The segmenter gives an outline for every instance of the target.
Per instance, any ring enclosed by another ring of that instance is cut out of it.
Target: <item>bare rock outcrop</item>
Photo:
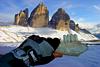
[[[22,11],[22,10],[17,14],[15,14],[15,23],[13,24],[17,25],[26,26],[29,24],[27,23],[28,17],[28,8],[26,8],[26,9]]]
[[[75,32],[75,22],[72,20],[70,20],[70,29],[74,30]]]
[[[57,29],[63,31],[69,31],[70,27],[69,28],[70,19],[69,15],[66,13],[64,9],[60,8],[59,8],[55,14],[53,15],[51,20],[48,25],[50,26],[48,27],[51,27],[55,29]]]
[[[42,3],[40,3],[31,13],[31,14],[28,20],[30,26],[36,28],[43,27],[47,27],[48,26],[49,18],[49,12],[46,6]]]

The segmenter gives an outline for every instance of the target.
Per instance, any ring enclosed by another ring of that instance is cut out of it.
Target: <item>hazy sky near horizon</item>
[[[76,22],[76,23],[80,22],[81,23],[97,24],[100,23],[100,0],[0,0],[0,22],[13,22],[14,20],[14,16],[15,14],[20,12],[20,10],[22,10],[26,8],[30,9],[29,10],[29,12],[30,14],[32,10],[41,2],[43,2],[47,7],[49,11],[49,14],[50,18],[51,18],[53,14],[57,11],[58,8],[62,8],[69,14],[70,18]]]

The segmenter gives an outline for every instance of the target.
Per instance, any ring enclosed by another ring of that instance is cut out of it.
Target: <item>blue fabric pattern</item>
[[[39,44],[41,52],[43,57],[47,56],[51,56],[51,55],[54,50],[53,48],[48,42],[44,41],[43,42]]]

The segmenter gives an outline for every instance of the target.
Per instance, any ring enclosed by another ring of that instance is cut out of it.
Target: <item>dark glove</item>
[[[59,45],[60,44],[60,40],[57,38],[51,39],[53,38],[47,38],[46,40],[46,38],[33,35],[29,37],[19,46],[19,47],[12,51],[13,54],[15,58],[22,60],[28,67],[31,66],[33,66],[39,64],[44,64],[49,62],[54,59],[53,54],[53,53]]]

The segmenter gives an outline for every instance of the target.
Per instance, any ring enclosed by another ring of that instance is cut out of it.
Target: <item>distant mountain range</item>
[[[40,3],[40,4],[36,6],[33,10],[29,16],[29,12],[27,7],[25,10],[21,10],[19,13],[15,14],[15,19],[14,23],[15,25],[28,26],[35,28],[48,27],[59,30],[64,31],[68,31],[69,33],[70,29],[71,29],[77,32],[79,32],[81,29],[82,32],[91,33],[100,33],[100,23],[99,25],[91,26],[93,25],[81,24],[80,26],[80,23],[78,24],[75,23],[75,21],[70,19],[70,17],[66,11],[62,8],[58,8],[58,9],[53,15],[51,18],[50,22],[49,19],[49,11],[47,7],[44,3]]]
[[[53,15],[50,21],[49,20],[49,12],[47,7],[42,3],[40,3],[40,4],[36,6],[36,9],[35,7],[29,16],[29,12],[27,7],[25,10],[21,10],[19,13],[15,14],[15,22],[14,20],[13,25],[28,27],[37,28],[42,28],[46,27],[51,28],[57,30],[63,31],[67,31],[69,34],[71,29],[72,30],[79,34],[85,35],[85,33],[87,38],[89,33],[90,36],[92,32],[92,34],[96,34],[100,33],[100,24],[96,25],[82,24],[81,23],[77,24],[76,25],[75,21],[70,19],[70,17],[63,8],[58,8],[58,9]],[[12,25],[12,23],[0,23],[1,26]]]
[[[89,31],[93,34],[100,34],[100,24],[93,25],[89,24],[84,24],[86,23],[82,24],[79,24],[80,28],[85,29]]]
[[[55,29],[63,31],[70,31],[70,29],[72,29],[77,32],[79,31],[79,27],[78,24],[75,24],[74,20],[71,20],[70,17],[63,8],[58,8],[58,9],[53,15],[50,21],[49,20],[49,11],[47,7],[46,8],[45,4],[41,3],[40,4],[36,6],[33,10],[29,16],[29,12],[27,7],[26,9],[20,11],[19,13],[15,14],[15,19],[14,23],[15,25],[28,26],[35,28],[49,27]]]
[[[98,24],[94,26],[95,27],[91,29],[92,32],[98,34],[100,34],[100,24]]]

